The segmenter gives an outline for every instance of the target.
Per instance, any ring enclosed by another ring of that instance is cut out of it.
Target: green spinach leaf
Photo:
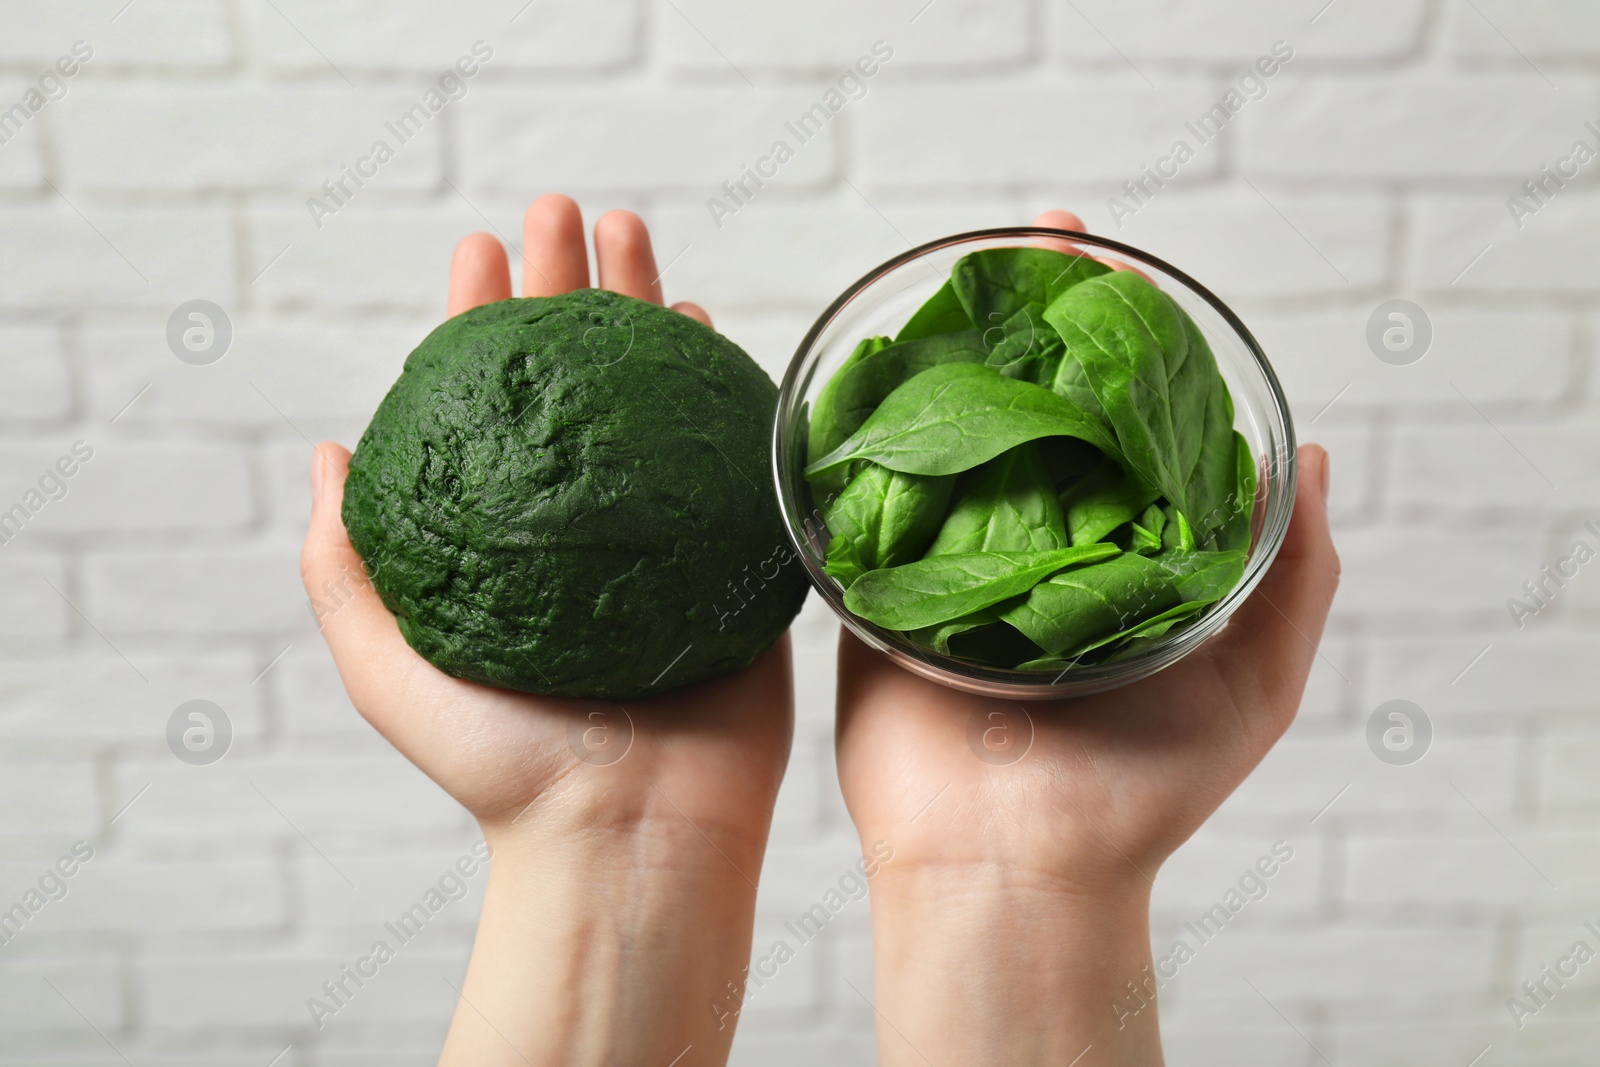
[[[1166,520],[1165,514],[1158,505],[1152,503],[1131,526],[1131,550],[1143,555],[1153,555],[1162,551],[1162,535]]]
[[[1085,544],[1100,541],[1120,526],[1131,521],[1159,497],[1158,490],[1129,475],[1117,464],[1107,461],[1069,487],[1061,496],[1068,531],[1072,544]]]
[[[956,295],[951,282],[948,278],[937,291],[912,316],[894,338],[896,343],[973,329],[975,324]]]
[[[972,331],[880,345],[865,352],[860,347],[822,389],[812,413],[808,441],[808,462],[817,460],[839,446],[855,432],[890,393],[911,378],[934,366],[957,362],[983,363],[988,356],[977,331]]]
[[[893,391],[850,438],[806,468],[807,478],[862,458],[896,469],[918,474],[949,474],[971,469],[1024,442],[1055,435],[1078,437],[1120,461],[1121,455],[1114,440],[1107,437],[1100,426],[1064,398],[1042,387],[1006,378],[982,364],[952,363],[926,369]]]
[[[962,257],[952,268],[951,286],[972,322],[983,330],[1002,325],[1027,304],[1042,309],[1080,282],[1109,272],[1109,268],[1090,257],[1070,254],[1040,247],[1018,246],[982,250]]]
[[[984,551],[1001,552],[1041,551],[1068,547],[1068,543],[1061,506],[1034,442],[1026,442],[960,477],[957,499],[926,553],[930,556]]]
[[[1074,654],[1100,638],[1113,635],[1179,603],[1180,595],[1164,568],[1150,558],[1134,554],[1122,554],[1093,565],[1062,572],[1034,586],[1025,600],[1004,612],[1001,616],[1052,656]]]
[[[1187,516],[1212,516],[1236,487],[1236,463],[1230,400],[1213,356],[1198,329],[1173,300],[1133,271],[1119,271],[1093,278],[1067,290],[1048,306],[1043,316],[1056,329],[1102,407],[1132,468]]]
[[[1040,552],[1016,553],[975,553],[930,557],[897,567],[871,571],[857,579],[844,594],[845,607],[863,618],[892,630],[915,630],[956,619],[1025,592],[1050,575],[1065,568],[1117,555],[1116,546],[1102,544]]]
[[[826,550],[825,570],[846,588],[868,570],[895,566],[918,559],[940,528],[955,481],[954,476],[931,477],[892,471],[875,464],[866,464],[824,511],[824,520],[833,535]]]

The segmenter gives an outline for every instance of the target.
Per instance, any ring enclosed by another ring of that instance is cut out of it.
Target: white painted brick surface
[[[486,72],[604,69],[622,66],[637,56],[639,0],[543,0],[527,7],[474,0],[445,9],[424,5],[398,6],[370,0],[338,10],[302,0],[257,1],[250,5],[258,35],[253,40],[264,62],[274,69],[323,78],[395,71],[414,76],[419,90],[469,53],[474,42],[482,40],[493,52],[473,79]]]
[[[926,0],[900,0],[868,7],[837,0],[801,7],[770,0],[752,6],[721,0],[687,0],[675,6],[658,5],[661,45],[667,62],[676,68],[730,74],[730,67],[749,76],[775,71],[815,72],[831,81],[848,70],[880,40],[893,50],[890,67],[934,67],[941,71],[993,67],[1025,59],[1033,49],[1031,5],[1019,0],[956,0],[927,6]]]
[[[1593,163],[1518,226],[1506,203],[1600,119],[1600,46],[1593,5],[1577,0],[1400,0],[1384,5],[1081,0],[739,6],[722,0],[313,4],[307,0],[72,0],[9,11],[0,41],[0,108],[14,102],[79,38],[95,56],[0,154],[0,508],[15,504],[71,441],[89,440],[97,455],[0,553],[0,909],[80,838],[98,855],[0,954],[0,1066],[266,1065],[340,1067],[434,1063],[467,956],[483,875],[321,1032],[312,1030],[304,1001],[473,844],[477,830],[456,804],[389,747],[350,706],[306,605],[296,569],[311,441],[354,442],[408,352],[443,316],[450,250],[468,231],[496,232],[517,256],[527,199],[555,188],[577,195],[588,223],[615,206],[639,211],[651,225],[668,298],[698,301],[776,379],[825,303],[872,266],[916,243],[1061,207],[1194,275],[1243,316],[1281,376],[1301,438],[1328,444],[1344,583],[1299,716],[1285,739],[1158,877],[1153,936],[1162,945],[1280,837],[1297,856],[1162,996],[1169,1064],[1469,1064],[1589,1066],[1600,1031],[1600,972],[1585,975],[1518,1032],[1504,1004],[1520,982],[1567,949],[1600,898],[1600,571],[1583,570],[1520,629],[1506,606],[1600,514],[1596,389],[1600,208]],[[795,625],[797,735],[757,899],[757,955],[846,872],[861,848],[839,797],[832,748],[836,621],[814,596]],[[870,991],[870,907],[856,901],[786,965],[741,1019],[734,1064],[863,1066],[876,1061]],[[495,50],[465,91],[319,228],[306,201],[479,38]],[[1107,206],[1278,38],[1297,56],[1177,177],[1117,227]],[[749,202],[717,224],[706,206],[880,38],[895,54]],[[1379,363],[1364,338],[1373,308],[1396,296],[1421,303],[1436,331],[1430,352],[1410,367]],[[177,763],[163,739],[173,708],[196,697],[224,707],[235,736],[226,758],[206,768]],[[222,304],[234,330],[226,357],[202,368],[173,359],[164,331],[175,306],[197,297]],[[1371,711],[1396,697],[1419,703],[1435,730],[1429,753],[1413,766],[1385,766],[1366,746]]]
[[[1076,61],[1097,61],[1112,65],[1126,63],[1118,53],[1136,59],[1224,64],[1241,72],[1281,39],[1294,48],[1294,61],[1306,58],[1396,59],[1417,45],[1427,6],[1420,0],[1410,0],[1385,6],[1346,5],[1324,12],[1312,26],[1307,13],[1269,0],[1247,0],[1229,5],[1225,18],[1205,5],[1186,4],[1179,0],[1073,0],[1053,0],[1049,5],[1054,24],[1052,42],[1060,54]]]
[[[1246,127],[1240,162],[1247,173],[1299,178],[1412,179],[1475,177],[1519,178],[1525,168],[1536,172],[1538,162],[1553,149],[1564,149],[1579,131],[1573,107],[1533,72],[1480,74],[1469,77],[1356,77],[1336,81],[1302,77],[1305,71],[1289,71],[1262,107],[1244,110],[1240,120]],[[1568,80],[1575,98],[1594,101],[1595,81],[1574,76]]]

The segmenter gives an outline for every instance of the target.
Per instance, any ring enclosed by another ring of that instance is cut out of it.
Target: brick
[[[1079,210],[1095,229],[1168,261],[1226,300],[1337,292],[1380,284],[1386,277],[1389,213],[1375,197],[1293,193],[1264,187],[1265,197],[1248,188],[1193,193],[1181,187],[1191,176],[1187,167],[1166,188],[1160,189],[1118,227],[1110,214],[1109,202],[1079,204]],[[1131,205],[1120,190],[1108,187],[1106,192]],[[1132,171],[1122,179],[1138,178]]]
[[[98,1028],[115,1033],[126,1021],[128,1008],[122,995],[114,959],[95,953],[73,960],[0,959],[0,983],[8,992],[0,1001],[0,1024],[12,1038],[24,1031],[57,1032],[63,1035],[86,1035],[85,1045],[98,1040],[84,1020],[85,1015]]]
[[[1600,807],[1600,782],[1595,773],[1596,766],[1600,764],[1600,735],[1583,735],[1563,734],[1546,738],[1543,772],[1540,777],[1542,785],[1542,800],[1546,805]]]
[[[1468,616],[1496,625],[1504,609],[1504,600],[1545,562],[1546,550],[1540,531],[1527,529],[1493,530],[1477,524],[1437,524],[1411,527],[1398,537],[1395,528],[1342,531],[1339,546],[1344,571],[1338,597],[1338,609],[1342,618],[1457,619]]]
[[[70,193],[82,216],[58,196],[39,205],[0,205],[0,226],[18,246],[29,250],[27,257],[9,256],[0,261],[0,306],[31,308],[131,307],[161,310],[146,319],[147,328],[160,337],[168,313],[177,304],[201,296],[227,305],[233,298],[234,255],[232,230],[224,213],[212,208],[154,209],[101,206],[74,192]]]
[[[1419,837],[1353,839],[1346,844],[1345,898],[1353,905],[1407,905],[1419,908],[1461,904],[1527,906],[1550,893],[1545,877],[1556,878],[1554,869],[1543,872],[1516,853],[1524,834],[1516,827],[1501,825],[1513,844],[1501,838],[1489,825],[1482,825],[1481,832],[1470,836],[1435,834]]]
[[[1168,1025],[1167,1014],[1163,1009],[1162,1025],[1163,1055],[1167,1067],[1210,1067],[1223,1062],[1232,1067],[1282,1067],[1301,1064],[1311,1052],[1302,1036],[1280,1022],[1275,1026],[1263,1022],[1250,1025],[1231,1024],[1224,1028],[1202,1023],[1176,1022]]]
[[[1419,284],[1426,290],[1466,294],[1475,293],[1588,296],[1600,285],[1600,268],[1582,236],[1600,225],[1600,195],[1570,189],[1561,190],[1535,215],[1523,218],[1520,230],[1512,220],[1505,201],[1519,192],[1520,182],[1538,176],[1538,165],[1555,156],[1548,146],[1539,153],[1527,156],[1525,167],[1507,182],[1503,195],[1495,197],[1438,197],[1420,201],[1415,208],[1414,256]],[[1575,128],[1548,144],[1563,145],[1577,134]]]
[[[869,269],[919,243],[973,228],[1025,221],[1004,204],[978,198],[969,204],[947,201],[908,204],[873,195],[868,202],[849,190],[827,200],[801,203],[759,198],[716,226],[703,208],[652,212],[650,220],[662,261],[687,248],[664,279],[670,299],[689,298],[706,305],[716,317],[725,306],[754,306],[764,312],[773,305],[814,317]],[[884,322],[885,330],[900,325],[916,307],[911,300],[894,323]],[[805,335],[802,328],[789,342],[791,356]]]
[[[1489,984],[1495,937],[1490,929],[1466,928],[1431,929],[1322,927],[1296,930],[1287,938],[1282,933],[1227,929],[1200,949],[1178,978],[1182,995],[1199,1005],[1219,1000],[1238,1001],[1240,1014],[1253,1020],[1271,1020],[1275,1013],[1243,982],[1247,978],[1282,1011],[1288,1001],[1324,999],[1331,990],[1360,991],[1363,996],[1410,996],[1425,991],[1430,996],[1481,990]]]
[[[756,1020],[781,1014],[816,1010],[820,1001],[824,953],[837,942],[842,932],[836,924],[831,924],[809,941],[803,941],[784,925],[784,920],[762,916],[757,919],[752,936],[751,979],[741,1019]],[[780,941],[794,956],[780,964],[776,957]],[[762,979],[758,986],[755,978]]]
[[[93,766],[85,760],[29,760],[5,762],[0,779],[0,810],[5,813],[3,833],[24,833],[58,837],[63,848],[78,838],[89,839],[100,830],[100,812],[97,802],[98,793]]]
[[[0,397],[0,420],[41,421],[61,418],[68,414],[72,406],[71,384],[57,331],[53,327],[25,324],[2,324],[0,328],[0,351],[7,352],[7,389]]]
[[[169,756],[156,762],[126,761],[117,768],[118,795],[131,796],[149,782],[152,787],[129,816],[128,830],[152,838],[210,835],[280,839],[322,862],[300,836],[301,832],[332,861],[334,875],[343,868],[340,859],[352,850],[345,846],[347,838],[401,828],[412,834],[458,828],[464,818],[458,805],[392,750],[383,758],[299,753],[291,759],[265,761],[243,752],[232,753],[208,768],[189,767]]]
[[[1492,1044],[1497,1049],[1490,1056],[1499,1056],[1503,1050],[1514,1049],[1519,1056],[1529,1052],[1518,1034],[1515,1045],[1507,1041],[1506,1027],[1509,1020],[1501,1008],[1501,1015],[1441,1020],[1411,1018],[1398,1022],[1356,1019],[1338,1021],[1334,1027],[1334,1041],[1325,1049],[1342,1062],[1357,1063],[1371,1067],[1397,1067],[1428,1062],[1467,1064]],[[1512,1063],[1547,1063],[1544,1059],[1510,1059]]]
[[[97,855],[68,881],[68,895],[39,914],[26,930],[27,934],[91,931],[153,935],[197,931],[241,933],[282,928],[288,922],[288,903],[276,863],[234,857],[228,861],[154,862],[131,860],[97,850]],[[0,868],[0,882],[20,886],[36,879],[42,871],[29,864],[7,864]]]
[[[1529,162],[1570,141],[1583,118],[1532,71],[1461,76],[1417,75],[1371,75],[1329,79],[1304,78],[1290,71],[1275,88],[1268,107],[1245,109],[1238,120],[1244,128],[1239,160],[1245,173],[1304,178],[1421,179],[1476,177],[1518,178]],[[1594,81],[1568,77],[1575,92],[1593,99]]]
[[[27,661],[0,662],[0,735],[8,746],[46,752],[82,752],[87,738],[101,744],[140,742],[152,747],[164,744],[166,721],[178,705],[197,696],[212,700],[226,709],[236,739],[260,736],[262,687],[249,684],[261,667],[245,657],[211,652],[203,658],[156,656],[140,651],[136,664],[149,681],[144,683],[120,657],[96,638],[97,647],[77,656],[31,657]],[[126,798],[116,798],[111,804],[119,808]]]
[[[79,622],[68,603],[58,592],[67,592],[65,569],[60,561],[48,556],[23,554],[8,543],[6,556],[0,559],[0,594],[9,610],[1,614],[0,633],[10,637],[44,638],[65,636]],[[18,536],[13,543],[23,540]]]
[[[1393,697],[1409,698],[1425,708],[1446,706],[1455,714],[1531,717],[1556,712],[1591,712],[1595,690],[1600,684],[1600,665],[1591,654],[1593,641],[1585,636],[1542,626],[1544,619],[1531,620],[1525,630],[1517,634],[1507,612],[1499,628],[1476,637],[1435,635],[1405,638],[1391,637],[1373,642],[1370,691],[1374,704]],[[1517,592],[1520,582],[1506,587],[1503,597]]]
[[[873,9],[835,0],[801,9],[769,0],[753,11],[728,0],[683,0],[677,14],[668,9],[659,20],[661,46],[668,64],[677,69],[731,74],[729,63],[750,77],[769,71],[814,71],[831,77],[846,72],[880,40],[894,50],[885,68],[896,69],[935,66],[941,71],[1024,62],[1030,57],[1033,29],[1029,5],[1013,0],[997,3],[961,0],[925,6],[925,0],[907,0]]]
[[[1315,418],[1317,427],[1376,409],[1393,408],[1474,425],[1492,433],[1472,404],[1497,417],[1510,405],[1548,404],[1572,392],[1577,371],[1574,322],[1559,312],[1474,309],[1424,300],[1418,301],[1433,327],[1434,339],[1427,354],[1409,366],[1394,366],[1378,360],[1366,343],[1366,325],[1381,300],[1334,310],[1311,312],[1261,312],[1246,319],[1278,373],[1304,435],[1312,434],[1306,425]],[[1507,353],[1516,353],[1516,373],[1508,373]]]
[[[1365,813],[1399,813],[1423,811],[1459,816],[1464,820],[1479,818],[1457,791],[1458,787],[1483,812],[1503,814],[1510,810],[1514,796],[1515,744],[1504,738],[1465,738],[1453,735],[1441,709],[1417,701],[1430,716],[1434,731],[1431,747],[1418,763],[1397,767],[1384,764],[1368,749],[1365,734],[1368,712],[1340,737],[1306,738],[1292,734],[1279,742],[1221,809],[1229,814],[1304,812],[1304,834],[1311,833],[1310,819]],[[1292,837],[1289,842],[1300,849],[1301,837]]]
[[[806,1067],[821,1062],[843,1067],[865,1067],[876,1062],[877,1046],[872,1034],[835,1035],[808,1033],[797,1035],[767,1035],[754,1033],[742,1025],[736,1037],[729,1061],[730,1067]]]
[[[86,612],[108,634],[146,633],[232,635],[308,630],[314,623],[298,573],[297,550],[286,547],[237,551],[190,550],[177,552],[109,553],[93,557],[85,564]],[[251,611],[241,612],[240,605],[251,605]]]
[[[1462,57],[1493,57],[1513,62],[1521,69],[1527,69],[1526,56],[1558,60],[1592,59],[1600,55],[1600,12],[1583,0],[1476,0],[1472,3],[1459,2],[1451,6],[1446,25],[1446,39],[1451,52]],[[1565,72],[1541,67],[1558,86],[1564,80]]]
[[[460,105],[461,151],[469,196],[475,191],[525,194],[530,187],[553,189],[685,189],[699,198],[719,195],[722,183],[739,177],[741,164],[755,166],[779,138],[787,141],[794,154],[771,181],[790,189],[815,185],[833,176],[836,164],[833,140],[837,117],[804,144],[783,125],[806,111],[820,97],[812,89],[728,90],[665,86],[646,95],[607,88],[569,87],[557,94],[484,86]],[[542,115],[538,124],[526,121],[530,112]]]
[[[797,737],[793,744],[789,761],[774,809],[773,822],[775,826],[798,827],[812,827],[818,824],[821,815],[820,790],[826,776],[821,765],[833,759],[832,747],[819,738]]]
[[[818,903],[829,890],[840,890],[839,879],[853,873],[852,866],[862,857],[862,848],[851,833],[824,841],[798,845],[768,855],[764,862],[757,903],[758,915],[781,922],[794,919]],[[833,916],[825,930],[837,925],[866,924],[868,911],[867,898],[850,901]]]
[[[870,196],[875,188],[990,185],[1008,187],[1075,182],[1117,182],[1137,175],[1141,164],[1154,162],[1184,133],[1182,122],[1210,106],[1211,87],[1202,81],[1166,77],[1155,91],[1137,76],[1119,76],[1031,85],[1023,92],[1011,85],[928,86],[917,82],[876,86],[852,117],[851,159]],[[1220,157],[1213,153],[1192,160],[1181,172],[1190,179],[1216,174]],[[1027,151],[996,151],[997,145],[1027,146]],[[1050,136],[1040,137],[1041,122],[1049,126]]]
[[[1265,894],[1259,889],[1251,890],[1260,897],[1248,903],[1238,916],[1241,920],[1266,912],[1305,911],[1314,907],[1323,866],[1322,845],[1308,826],[1309,833],[1282,840],[1295,851],[1287,862],[1276,860],[1270,851],[1279,839],[1224,837],[1202,834],[1185,843],[1162,866],[1157,875],[1152,908],[1163,913],[1175,913],[1186,919],[1219,903],[1230,890],[1243,893],[1238,881],[1264,856],[1273,861],[1276,873],[1260,880],[1265,883]]]
[[[0,188],[39,188],[43,183],[44,172],[40,129],[42,112],[33,114],[19,127],[17,113],[9,109],[22,102],[29,91],[38,89],[36,81],[6,77],[0,79],[0,114],[4,115],[5,125],[0,134],[6,138],[0,145]],[[45,106],[47,110],[57,102],[52,101]]]
[[[370,953],[370,945],[360,945],[340,955],[328,953],[219,959],[211,957],[149,961],[140,968],[139,981],[148,1021],[153,1027],[189,1030],[197,1028],[228,1029],[253,1026],[302,1027],[313,1025],[306,999],[321,996],[320,984],[338,975],[341,968]],[[457,997],[440,977],[446,975],[459,984],[458,957],[404,945],[349,1000],[347,1006],[324,1022],[330,1033],[359,1024],[420,1022],[443,1023],[451,1014]]]
[[[1492,427],[1480,421],[1473,427],[1400,428],[1396,433],[1391,493],[1401,506],[1466,515],[1515,512],[1522,522],[1533,512],[1582,508],[1600,520],[1600,463],[1587,446],[1593,435],[1587,427],[1574,423],[1564,427],[1547,419],[1539,423],[1503,421]]]
[[[1357,6],[1331,8],[1309,27],[1309,15],[1288,11],[1271,0],[1250,0],[1230,6],[1227,19],[1213,18],[1179,0],[1076,0],[1072,3],[1056,0],[1051,5],[1053,51],[1071,60],[1124,64],[1118,52],[1135,59],[1237,64],[1241,70],[1269,50],[1275,41],[1284,40],[1295,49],[1290,64],[1303,59],[1348,58],[1369,61],[1402,56],[1417,46],[1426,8],[1420,0],[1406,0],[1380,9]]]
[[[51,502],[29,525],[27,532],[74,532],[110,530],[235,528],[249,522],[253,512],[251,477],[247,453],[236,446],[197,444],[143,444],[98,437],[91,460],[76,464],[73,476],[61,480],[66,494]],[[26,448],[0,447],[0,480],[13,485],[36,483],[63,456],[68,455],[69,443],[65,441]]]
[[[256,44],[268,66],[301,74],[330,75],[329,62],[361,84],[355,73],[373,71],[417,72],[435,77],[454,65],[480,39],[494,51],[467,86],[470,95],[486,71],[603,69],[620,66],[635,58],[638,17],[636,0],[541,0],[523,10],[485,0],[472,0],[444,9],[422,4],[388,4],[365,0],[337,15],[320,5],[302,0],[278,0],[279,12],[257,0]],[[427,83],[417,81],[419,93]]]
[[[310,926],[320,928],[343,928],[363,936],[382,937],[384,922],[393,922],[432,891],[438,891],[449,903],[429,917],[425,929],[448,926],[470,930],[475,926],[487,878],[487,865],[479,859],[472,842],[463,842],[459,847],[392,856],[350,857],[339,860],[340,869],[361,889],[356,893],[314,853],[304,853],[295,860],[299,871],[297,880],[305,892],[303,919]],[[454,866],[460,860],[467,859],[474,874],[462,877]]]
[[[439,116],[433,115],[419,133],[404,140],[385,127],[419,101],[421,93],[357,90],[341,83],[324,87],[278,86],[270,93],[222,82],[204,86],[127,83],[81,86],[72,108],[62,113],[59,138],[61,175],[75,189],[139,189],[167,191],[296,189],[319,197],[321,184],[339,175],[341,164],[353,165],[380,141],[387,142],[395,157],[381,165],[371,183],[385,189],[430,187],[438,180],[440,164]]]
[[[454,246],[470,232],[487,230],[489,224],[468,205],[453,197],[440,208],[399,207],[374,201],[352,201],[349,208],[315,228],[303,206],[261,209],[251,216],[252,245],[259,250],[260,272],[251,290],[269,305],[294,307],[326,306],[344,309],[357,306],[381,306],[405,309],[408,318],[443,321],[450,263]],[[509,217],[495,225],[499,233],[521,237],[520,221]],[[413,345],[426,334],[418,327]],[[498,212],[484,204],[492,219]],[[515,268],[518,255],[509,254]]]
[[[82,39],[95,50],[79,76],[99,76],[102,70],[131,67],[217,67],[234,56],[228,26],[227,5],[220,0],[178,0],[157,5],[133,5],[124,10],[91,0],[71,0],[20,13],[8,23],[4,42],[0,42],[0,62],[44,68],[66,53],[76,40]]]
[[[87,356],[89,408],[107,419],[117,417],[117,427],[191,425],[268,428],[291,437],[303,450],[324,437],[359,432],[397,375],[405,357],[432,326],[423,324],[295,322],[236,313],[230,316],[234,337],[227,352],[214,364],[194,367],[175,358],[162,333],[120,326],[90,327],[84,331],[82,344]]]

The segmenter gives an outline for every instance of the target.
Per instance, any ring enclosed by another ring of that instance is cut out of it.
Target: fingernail
[[[1322,463],[1321,488],[1322,501],[1326,504],[1329,498],[1331,479],[1331,458],[1325,450]]]
[[[320,498],[323,487],[325,459],[319,449],[314,449],[311,463],[310,478],[310,483],[313,502]]]

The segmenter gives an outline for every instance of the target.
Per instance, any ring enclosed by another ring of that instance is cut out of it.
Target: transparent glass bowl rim
[[[1078,231],[1034,226],[1013,226],[966,231],[926,242],[882,262],[853,283],[821,313],[799,344],[780,386],[772,443],[773,471],[785,530],[814,587],[855,636],[913,672],[946,685],[980,695],[1027,699],[1055,699],[1101,692],[1145,678],[1185,657],[1221,628],[1256,587],[1276,557],[1289,527],[1297,485],[1296,438],[1288,403],[1279,380],[1263,350],[1239,317],[1217,296],[1186,273],[1159,258],[1113,239]],[[854,615],[843,603],[843,589],[824,571],[821,560],[808,543],[803,516],[810,510],[808,486],[802,474],[796,478],[794,426],[804,412],[801,376],[821,336],[845,307],[884,277],[907,264],[944,249],[983,241],[1040,238],[1066,239],[1093,252],[1112,252],[1134,264],[1145,265],[1179,283],[1210,306],[1243,344],[1266,387],[1270,405],[1265,415],[1284,437],[1273,469],[1278,473],[1245,573],[1235,588],[1195,622],[1170,637],[1125,659],[1081,666],[1059,674],[992,668],[928,650]]]

